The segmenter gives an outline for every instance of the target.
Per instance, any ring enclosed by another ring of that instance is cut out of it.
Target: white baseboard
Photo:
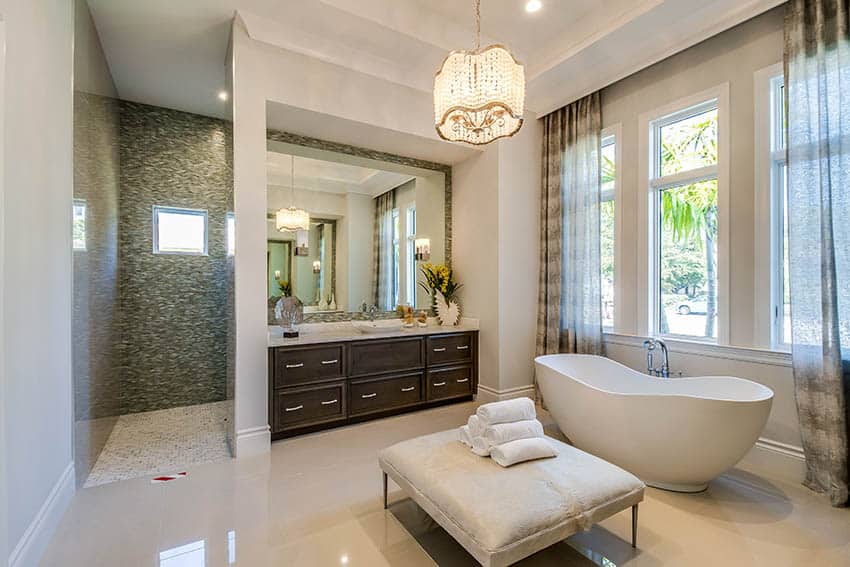
[[[795,446],[764,438],[760,438],[753,447],[738,464],[739,468],[749,469],[780,480],[796,483],[802,483],[805,477],[805,457],[801,447]]]
[[[236,432],[235,457],[241,458],[268,453],[271,447],[271,440],[270,427],[268,425],[240,430]]]
[[[535,398],[535,389],[533,385],[523,386],[499,390],[479,384],[477,400],[486,403],[523,397]]]
[[[75,475],[74,462],[72,461],[65,469],[13,550],[9,558],[9,567],[28,567],[38,565],[57,527],[75,492]]]

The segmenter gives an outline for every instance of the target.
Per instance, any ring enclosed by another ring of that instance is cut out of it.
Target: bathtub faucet
[[[651,338],[644,341],[643,344],[647,351],[647,374],[669,379],[669,371],[668,350],[666,344],[661,339]],[[660,368],[655,368],[653,364],[653,351],[660,347],[662,363]]]

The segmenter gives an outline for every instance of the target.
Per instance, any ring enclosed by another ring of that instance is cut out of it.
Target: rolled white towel
[[[490,455],[491,446],[484,438],[479,436],[480,437],[474,437],[470,440],[472,441],[471,446],[472,452],[481,457],[486,457]]]
[[[536,419],[517,421],[509,423],[501,423],[485,427],[481,436],[487,443],[491,447],[522,439],[540,437],[544,437],[544,432],[542,424]]]
[[[520,439],[492,447],[490,454],[493,460],[503,467],[507,467],[522,462],[544,458],[555,457],[557,453],[548,441],[544,437],[534,438]]]
[[[483,432],[483,426],[480,419],[477,415],[473,414],[473,415],[469,417],[467,424],[471,438],[480,436]]]
[[[465,445],[471,448],[472,446],[472,439],[470,434],[470,430],[468,425],[464,425],[459,428],[459,441]]]
[[[526,397],[485,404],[479,407],[476,413],[480,421],[484,426],[510,422],[535,419],[536,413],[534,402],[529,398]]]

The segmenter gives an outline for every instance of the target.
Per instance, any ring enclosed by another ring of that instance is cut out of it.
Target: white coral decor
[[[460,305],[454,300],[447,302],[444,295],[438,290],[435,293],[435,299],[437,315],[440,320],[442,326],[454,326],[458,324],[460,312]]]

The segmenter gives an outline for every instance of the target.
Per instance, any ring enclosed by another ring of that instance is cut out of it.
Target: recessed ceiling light
[[[228,98],[228,93],[225,91],[220,91],[218,95],[218,98],[223,101],[226,101]]]
[[[532,13],[537,11],[542,8],[542,4],[541,0],[529,0],[526,4],[525,8],[527,12]]]

